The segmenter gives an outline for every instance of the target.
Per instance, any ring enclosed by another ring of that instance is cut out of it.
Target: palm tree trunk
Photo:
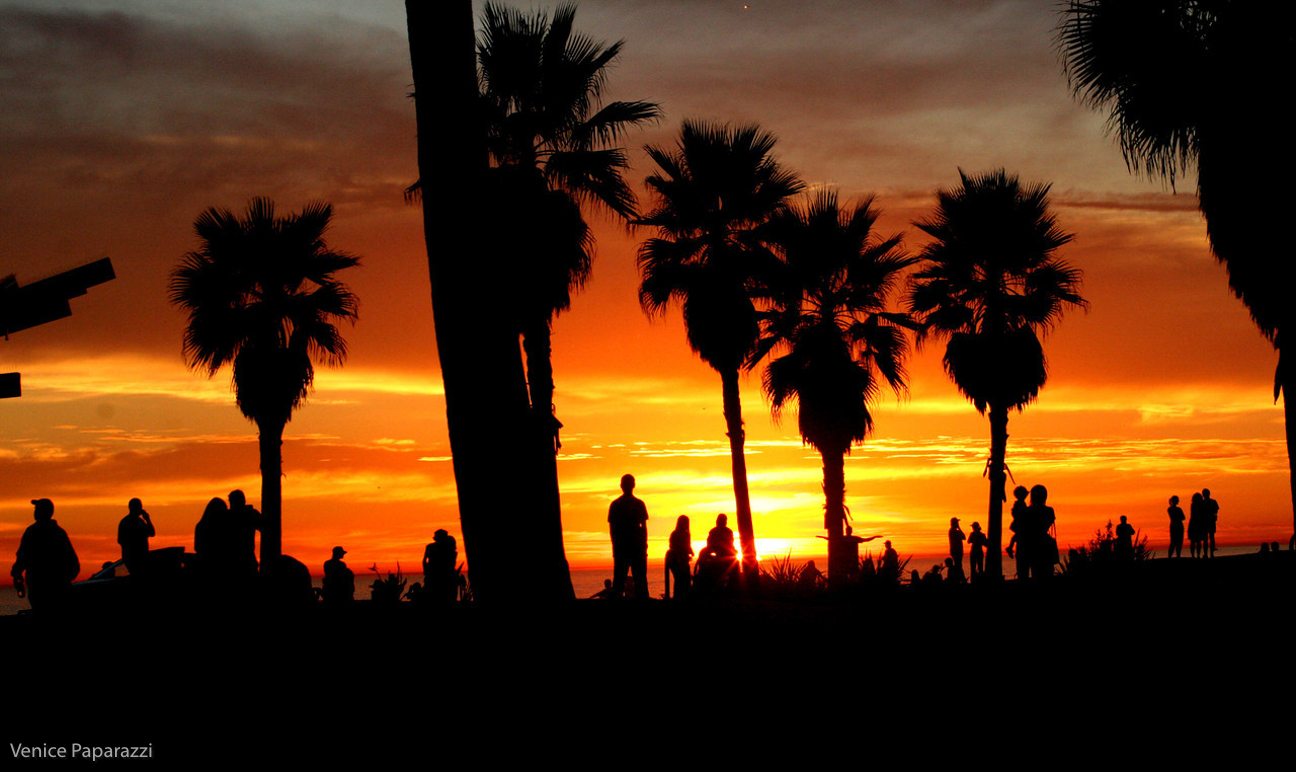
[[[1293,534],[1296,534],[1296,408],[1290,396],[1292,387],[1296,387],[1296,366],[1289,362],[1280,348],[1276,379],[1278,388],[1281,392],[1284,407],[1285,433],[1289,464],[1289,483],[1293,509]]]
[[[533,543],[539,551],[542,562],[538,567],[545,577],[542,581],[552,588],[544,592],[575,599],[569,566],[565,556],[561,510],[561,500],[556,459],[558,439],[558,424],[552,408],[554,391],[550,324],[548,318],[537,321],[523,336],[523,345],[526,355],[526,373],[530,397],[536,459],[541,466],[541,486],[536,492],[543,502],[534,519],[535,535]]]
[[[520,437],[526,437],[530,411],[516,328],[480,298],[495,285],[493,258],[464,259],[463,247],[451,246],[453,234],[478,232],[482,226],[487,156],[484,127],[478,110],[475,41],[471,1],[406,0],[417,127],[419,177],[424,183],[422,201],[432,294],[433,318],[445,392],[447,423],[458,495],[459,511],[474,598],[492,604],[535,586],[539,547],[519,540],[517,524],[538,514],[534,493],[542,479],[534,453],[524,452],[506,468],[503,457]]]
[[[744,454],[745,432],[742,419],[737,368],[721,372],[723,391],[723,411],[731,449],[732,475],[735,496],[736,514],[740,537],[744,578],[750,591],[758,588],[759,574],[753,524],[748,489]]]
[[[849,553],[844,538],[845,504],[844,453],[828,452],[820,451],[823,464],[823,489],[825,496],[825,526],[827,530],[829,557],[828,567],[829,571],[828,578],[830,586],[838,584],[853,572],[854,567],[848,565]]]
[[[268,570],[273,564],[273,560],[282,554],[282,439],[285,423],[281,421],[272,420],[258,423],[258,444],[262,485],[261,490],[262,519],[260,525],[261,534],[260,549],[260,563],[263,570]]]
[[[1005,464],[1006,454],[1008,414],[1007,407],[991,405],[989,413],[991,432],[991,449],[988,473],[990,484],[990,493],[987,536],[986,576],[993,581],[1003,580],[1002,563],[1002,517],[1006,483]]]

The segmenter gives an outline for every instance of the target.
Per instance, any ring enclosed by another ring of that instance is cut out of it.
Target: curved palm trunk
[[[1289,480],[1293,511],[1293,533],[1296,534],[1296,406],[1291,398],[1291,388],[1296,388],[1296,367],[1285,357],[1280,348],[1277,380],[1284,406],[1285,434],[1289,464]]]
[[[476,232],[483,227],[485,175],[488,164],[484,129],[478,110],[475,42],[472,2],[436,3],[425,0],[406,0],[418,138],[418,159],[420,180],[448,179],[455,184],[426,186],[422,198],[435,330],[445,392],[447,423],[453,460],[462,530],[474,597],[488,603],[505,602],[523,592],[546,601],[568,597],[543,578],[557,573],[542,570],[547,545],[525,543],[525,522],[543,516],[549,501],[537,501],[533,492],[544,488],[542,464],[527,440],[531,413],[515,326],[479,299],[495,282],[491,267],[500,264],[489,255],[466,260],[462,247],[448,248],[450,232]],[[503,455],[523,436],[523,452],[506,468]]]
[[[735,496],[736,514],[740,537],[744,578],[749,589],[756,590],[759,582],[759,570],[747,481],[744,452],[745,434],[741,412],[738,377],[738,369],[721,372],[723,391],[723,411],[731,449],[732,475]]]
[[[269,567],[282,551],[282,439],[285,423],[278,421],[258,422],[258,443],[261,477],[261,521],[260,562],[263,569]]]
[[[523,334],[523,345],[526,355],[526,374],[530,398],[532,417],[531,424],[535,446],[533,451],[540,466],[540,487],[536,492],[543,502],[531,524],[534,528],[533,544],[537,546],[542,562],[538,568],[545,573],[544,584],[552,587],[553,593],[575,599],[566,558],[561,515],[561,502],[556,460],[558,444],[558,423],[552,408],[554,391],[550,322],[544,318]]]
[[[844,537],[845,505],[844,453],[820,451],[823,464],[823,488],[825,496],[825,528],[827,528],[829,557],[828,568],[828,578],[830,585],[838,584],[854,572],[854,566],[849,565],[853,559]]]
[[[990,482],[990,496],[988,518],[987,536],[986,576],[994,581],[1003,580],[1002,563],[1002,517],[1006,483],[1005,464],[1007,439],[1008,409],[1004,407],[991,405],[989,412],[991,435],[991,449],[988,475]]]

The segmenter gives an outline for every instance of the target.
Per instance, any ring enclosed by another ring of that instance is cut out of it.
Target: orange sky
[[[17,334],[0,347],[0,370],[22,372],[24,397],[0,402],[0,552],[12,555],[36,497],[51,497],[87,568],[116,557],[115,526],[131,496],[142,497],[158,528],[154,546],[188,544],[205,501],[239,486],[260,499],[254,429],[234,408],[226,373],[211,381],[187,372],[179,352],[184,316],[166,303],[167,274],[194,242],[190,223],[208,205],[240,208],[254,195],[269,195],[285,210],[319,198],[335,203],[334,245],[364,258],[346,279],[362,301],[345,369],[319,372],[316,394],[288,427],[284,449],[284,549],[317,570],[334,544],[346,545],[350,565],[416,565],[435,528],[459,533],[432,330],[420,215],[400,195],[415,175],[413,115],[402,3],[358,10],[338,1],[242,0],[195,8],[141,0],[20,2],[0,7],[0,138],[8,151],[0,157],[0,269],[26,283],[106,254],[119,277],[75,301],[73,317]],[[1285,540],[1291,530],[1281,409],[1272,402],[1274,353],[1227,290],[1225,273],[1209,254],[1191,186],[1177,194],[1128,174],[1102,120],[1071,100],[1052,45],[1052,5],[1030,2],[750,2],[609,1],[582,3],[577,26],[597,37],[628,41],[610,84],[612,98],[655,99],[667,114],[661,126],[630,138],[635,182],[651,171],[639,147],[669,141],[684,117],[759,123],[779,136],[778,154],[810,184],[838,186],[845,197],[877,193],[883,233],[905,230],[910,249],[923,243],[910,223],[930,211],[936,187],[955,185],[957,173],[1003,166],[1027,180],[1051,180],[1058,221],[1077,236],[1063,254],[1083,270],[1090,312],[1070,314],[1046,342],[1051,376],[1038,404],[1011,418],[1008,463],[1018,483],[1048,485],[1064,547],[1123,513],[1165,547],[1165,498],[1209,487],[1221,502],[1222,541]],[[718,376],[688,351],[677,311],[651,324],[637,306],[636,235],[594,216],[600,244],[592,282],[555,327],[556,403],[565,426],[560,467],[568,554],[576,565],[609,561],[605,511],[622,473],[634,472],[648,507],[653,556],[661,555],[676,515],[690,514],[699,539],[716,513],[733,511]],[[847,460],[848,501],[858,533],[886,533],[903,553],[941,550],[950,516],[984,521],[988,426],[941,372],[939,345],[913,357],[909,399],[884,398],[875,409],[876,434]],[[755,526],[765,552],[819,551],[822,544],[819,458],[798,440],[793,416],[774,426],[754,375],[742,384]],[[500,447],[502,476],[511,450]]]

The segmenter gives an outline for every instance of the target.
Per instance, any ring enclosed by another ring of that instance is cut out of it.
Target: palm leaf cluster
[[[763,381],[776,417],[787,403],[797,402],[799,431],[808,444],[825,453],[844,453],[871,433],[873,423],[868,407],[880,393],[879,378],[898,393],[905,390],[908,317],[888,310],[887,301],[898,287],[902,271],[914,262],[901,250],[901,234],[880,238],[873,231],[879,213],[871,196],[852,207],[842,208],[835,192],[823,190],[802,206],[793,206],[773,226],[784,260],[780,267],[781,277],[771,293],[772,309],[764,315],[764,333],[753,362],[782,346],[787,353],[768,364]]]
[[[1066,307],[1087,305],[1079,294],[1080,272],[1059,258],[1055,252],[1073,238],[1062,230],[1048,208],[1048,184],[1023,184],[1002,169],[976,176],[960,172],[961,186],[939,192],[936,213],[915,225],[933,238],[921,252],[922,266],[913,274],[910,308],[920,323],[919,341],[931,336],[949,339],[943,365],[958,387],[983,414],[991,404],[1019,410],[1034,400],[1048,377],[1039,335],[1057,323]]]
[[[645,180],[657,204],[635,224],[658,228],[658,236],[645,240],[638,253],[641,272],[640,302],[650,315],[660,315],[672,302],[681,305],[689,344],[702,359],[719,371],[738,371],[755,352],[760,335],[758,311],[752,299],[762,294],[761,286],[776,270],[777,259],[770,244],[769,221],[786,208],[788,199],[804,187],[798,178],[772,155],[775,137],[753,125],[736,127],[685,120],[675,149],[650,146],[645,150],[661,170]]]
[[[279,218],[270,199],[252,199],[242,218],[227,209],[210,208],[199,215],[193,226],[202,246],[186,254],[171,278],[170,301],[190,313],[183,341],[183,354],[191,367],[213,377],[225,365],[233,365],[233,388],[239,408],[248,419],[288,421],[309,393],[314,381],[314,361],[336,366],[346,358],[346,344],[335,322],[343,319],[354,322],[358,306],[356,297],[333,274],[359,264],[359,258],[330,248],[324,239],[332,216],[331,206],[322,202],[307,205],[299,214]]]

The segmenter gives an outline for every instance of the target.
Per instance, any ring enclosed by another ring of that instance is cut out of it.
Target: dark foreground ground
[[[629,603],[579,601],[548,609],[457,607],[436,614],[404,604],[391,610],[360,602],[342,613],[232,612],[171,608],[144,615],[83,615],[70,619],[0,617],[3,699],[1,767],[53,765],[52,760],[15,758],[15,746],[147,746],[153,758],[117,763],[161,769],[211,769],[234,766],[468,769],[754,766],[758,768],[968,765],[1006,767],[1161,766],[1173,759],[1251,767],[1275,752],[1290,758],[1296,559],[1281,555],[1152,562],[1119,576],[1060,577],[1048,586],[918,588],[850,596]]]

